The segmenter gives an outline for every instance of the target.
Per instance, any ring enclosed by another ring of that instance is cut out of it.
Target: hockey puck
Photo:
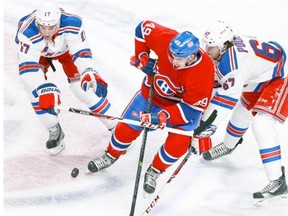
[[[79,169],[78,168],[74,168],[71,173],[71,175],[73,178],[77,177],[79,173]]]

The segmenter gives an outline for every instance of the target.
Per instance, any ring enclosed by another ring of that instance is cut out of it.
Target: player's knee
[[[126,143],[134,141],[140,134],[141,132],[141,130],[136,130],[132,128],[128,125],[124,123],[118,123],[115,129],[115,130],[114,134],[115,138],[121,142]]]

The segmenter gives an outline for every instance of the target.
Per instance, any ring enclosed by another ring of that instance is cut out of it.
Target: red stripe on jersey
[[[37,40],[43,36],[40,34],[38,34],[30,38],[30,39],[32,42],[36,40]]]
[[[20,28],[19,32],[23,33],[29,26],[33,21],[35,18],[35,16],[32,17],[28,20],[24,26],[21,26],[21,30]]]
[[[229,57],[230,61],[231,71],[232,71],[236,69],[235,64],[235,59],[233,49],[228,49],[229,53]]]
[[[239,131],[234,129],[229,125],[228,124],[227,129],[233,133],[233,134],[242,135],[246,132],[244,131]]]
[[[223,77],[223,76],[219,70],[219,69],[216,65],[216,74],[220,81],[222,79]]]
[[[105,99],[103,103],[98,107],[97,108],[97,109],[92,110],[92,112],[97,113],[101,113],[101,111],[105,109],[105,108],[109,103],[107,99]]]
[[[29,69],[40,69],[40,66],[37,64],[33,64],[31,65],[24,65],[20,67],[19,68],[19,72]]]
[[[277,77],[281,77],[282,76],[281,69],[283,68],[284,62],[284,57],[282,56],[277,65],[277,67],[275,75]]]
[[[261,158],[264,159],[271,158],[269,157],[277,156],[281,154],[281,150],[277,150],[277,151],[270,153],[265,154],[261,154]]]
[[[234,107],[236,104],[237,103],[226,99],[222,97],[219,97],[215,95],[213,98],[213,100],[218,101],[216,102],[220,102],[227,105],[232,106]]]
[[[93,54],[90,52],[85,51],[81,52],[78,56],[79,57],[87,56],[91,56]]]

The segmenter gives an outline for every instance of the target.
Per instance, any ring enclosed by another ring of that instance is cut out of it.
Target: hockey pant
[[[188,149],[191,144],[191,137],[170,133],[169,132],[164,144],[160,148],[153,160],[152,164],[157,170],[164,171],[170,166],[177,161],[180,157],[186,153]],[[124,154],[133,141],[141,134],[143,128],[138,126],[125,124],[126,123],[118,123],[112,135],[109,143],[107,148],[107,152],[111,154],[113,157],[118,158],[123,154]],[[148,103],[146,99],[144,99],[140,92],[138,92],[127,107],[124,112],[123,117],[126,118],[139,121],[139,112],[147,110]],[[151,112],[158,112],[161,108],[152,104]],[[189,128],[191,125],[186,124]]]

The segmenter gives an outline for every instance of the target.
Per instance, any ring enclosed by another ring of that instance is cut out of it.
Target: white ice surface
[[[41,1],[31,0],[4,0],[3,53],[3,73],[4,77],[3,118],[4,135],[3,156],[3,208],[5,216],[80,215],[86,216],[93,215],[129,215],[131,204],[142,137],[136,140],[132,148],[111,167],[96,174],[85,174],[87,161],[103,152],[111,136],[96,118],[61,112],[59,118],[66,135],[66,149],[57,157],[50,156],[45,146],[48,134],[35,115],[32,110],[18,74],[17,49],[14,40],[18,20],[35,9]],[[281,42],[287,46],[287,1],[275,0],[226,1],[216,0],[164,0],[105,1],[93,0],[59,0],[60,4],[66,11],[82,15],[86,28],[86,33],[91,45],[98,71],[109,82],[109,97],[116,111],[120,114],[130,99],[139,88],[143,77],[142,72],[129,66],[129,59],[134,50],[134,28],[141,20],[150,19],[180,31],[189,30],[200,36],[205,27],[215,19],[224,19],[233,26],[235,31],[242,34],[257,35]],[[152,210],[151,215],[240,216],[261,216],[266,215],[281,216],[288,215],[288,203],[284,202],[262,207],[254,207],[252,200],[252,193],[264,187],[267,181],[258,151],[257,145],[251,131],[249,129],[244,137],[244,142],[233,154],[212,162],[207,162],[197,155],[191,157],[178,175],[166,188],[158,202]],[[148,207],[153,197],[144,199],[142,187],[144,173],[156,152],[166,137],[162,132],[152,132],[148,136],[135,214],[140,215]],[[62,93],[62,103],[66,106],[86,109],[71,93],[60,65],[56,63],[57,73],[50,71],[48,76],[58,84]],[[288,122],[279,129],[279,143],[281,143],[283,163],[287,168],[288,154]],[[177,166],[177,163],[159,178],[157,190],[165,183]],[[213,138],[214,144],[220,141],[223,134],[224,124]],[[81,170],[77,178],[71,178],[70,173],[75,166]]]

